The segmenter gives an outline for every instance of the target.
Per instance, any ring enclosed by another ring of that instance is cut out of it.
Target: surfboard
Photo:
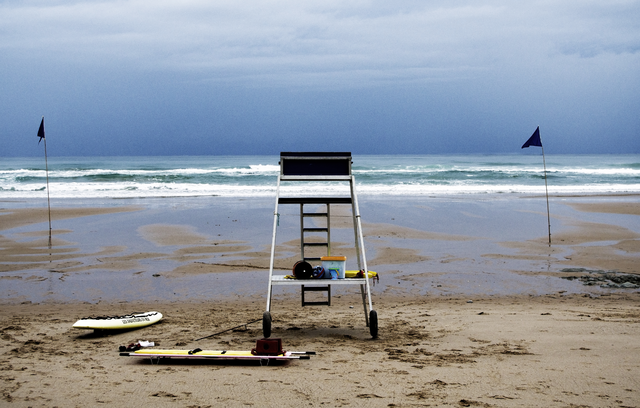
[[[314,352],[304,352],[286,351],[278,355],[260,355],[254,354],[250,351],[214,350],[205,350],[197,349],[193,350],[167,349],[142,349],[132,352],[121,352],[120,356],[148,358],[153,360],[160,359],[215,359],[238,360],[280,360],[303,359],[310,359],[310,355],[316,354]]]
[[[82,318],[73,324],[73,328],[80,329],[107,330],[122,330],[139,328],[151,325],[161,320],[163,316],[160,312],[154,311],[143,313],[137,313],[120,316],[111,316],[89,317]]]

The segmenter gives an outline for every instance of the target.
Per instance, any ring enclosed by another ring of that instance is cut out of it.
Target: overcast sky
[[[44,114],[49,156],[96,155],[274,154],[289,150],[337,150],[365,154],[388,153],[519,153],[520,147],[539,125],[545,153],[640,153],[640,1],[597,0],[547,1],[276,0],[90,1],[0,1],[0,156],[31,156],[43,154],[35,133]]]

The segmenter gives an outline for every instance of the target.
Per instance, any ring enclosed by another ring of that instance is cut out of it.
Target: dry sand
[[[246,300],[182,304],[16,305],[3,307],[0,316],[1,407],[72,407],[107,406],[157,407],[271,406],[275,407],[342,406],[410,407],[415,406],[537,407],[637,407],[640,403],[640,299],[638,294],[593,297],[552,295],[465,299],[448,297],[414,300],[376,296],[375,307],[380,313],[380,338],[372,340],[365,327],[361,305],[351,303],[356,297],[341,296],[330,309],[301,308],[297,300],[281,301],[274,311],[273,336],[282,338],[285,350],[318,352],[310,359],[260,367],[259,363],[165,362],[155,365],[146,360],[119,356],[118,347],[142,340],[152,341],[164,348],[234,350],[250,350],[261,335],[260,322],[200,341],[196,339],[261,318],[263,302]],[[91,315],[135,310],[162,310],[166,317],[158,324],[135,331],[106,335],[70,328],[76,318]]]
[[[194,340],[262,317],[265,304],[264,295],[148,302],[114,300],[95,303],[72,301],[19,302],[24,293],[2,299],[0,315],[0,407],[170,406],[199,407],[216,406],[327,406],[640,407],[640,292],[635,288],[623,290],[586,286],[577,294],[558,290],[539,295],[510,295],[507,287],[499,295],[448,295],[442,291],[434,296],[419,295],[424,280],[448,276],[447,268],[472,267],[481,271],[486,262],[503,263],[513,276],[549,276],[579,279],[604,275],[592,269],[623,272],[632,277],[640,273],[640,237],[637,218],[640,203],[599,201],[566,203],[580,213],[594,214],[596,219],[553,215],[564,227],[554,235],[554,245],[549,247],[545,237],[492,243],[487,238],[397,225],[384,221],[365,224],[365,239],[372,243],[372,266],[388,270],[413,268],[413,274],[382,274],[383,286],[374,289],[374,307],[379,313],[380,338],[371,340],[357,293],[337,293],[330,308],[300,307],[298,294],[276,293],[273,310],[273,337],[282,337],[285,350],[318,352],[310,359],[283,364],[164,362],[156,366],[144,360],[119,356],[118,347],[142,340],[153,341],[162,348],[249,350],[262,335],[259,322],[200,341]],[[268,249],[245,240],[211,237],[192,225],[150,223],[136,228],[140,240],[150,243],[144,250],[131,250],[125,243],[115,242],[92,252],[82,243],[65,241],[66,228],[54,230],[54,246],[47,249],[47,231],[35,230],[15,233],[11,230],[47,221],[44,210],[6,209],[0,213],[0,285],[16,281],[41,285],[42,273],[57,273],[63,286],[65,277],[109,271],[129,271],[138,276],[162,275],[168,282],[204,274],[253,270],[264,271],[268,266]],[[70,328],[77,318],[90,315],[121,314],[159,309],[166,317],[160,324],[134,331],[104,335]],[[142,211],[139,207],[54,209],[54,220],[66,219]],[[297,240],[283,242],[278,252],[278,266],[287,269],[297,258]],[[630,216],[632,226],[609,223],[597,214],[620,214]],[[445,247],[443,252],[421,250],[422,242]],[[472,254],[465,252],[474,247],[493,249]],[[475,212],[466,211],[465,217],[481,219]],[[157,271],[152,268],[170,263],[174,266]],[[555,266],[544,271],[536,266],[546,264]],[[348,254],[346,243],[335,243]]]

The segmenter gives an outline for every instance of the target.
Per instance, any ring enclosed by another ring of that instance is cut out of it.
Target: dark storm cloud
[[[539,125],[550,152],[640,152],[638,140],[640,97],[640,6],[638,1],[521,2],[493,1],[384,2],[380,1],[245,1],[138,1],[29,1],[0,3],[0,61],[3,117],[0,132],[7,142],[0,155],[37,155],[27,140],[42,114],[46,115],[55,154],[162,154],[273,153],[291,148],[351,150],[362,153],[403,153],[498,152],[511,151]]]

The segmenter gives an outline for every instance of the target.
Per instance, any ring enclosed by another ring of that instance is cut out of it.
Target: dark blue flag
[[[38,144],[41,142],[43,138],[45,138],[44,118],[44,116],[43,115],[41,122],[37,135],[40,139]]]
[[[523,144],[522,148],[526,148],[530,146],[535,146],[542,147],[541,139],[540,138],[539,128],[538,126],[536,130],[529,139]]]

